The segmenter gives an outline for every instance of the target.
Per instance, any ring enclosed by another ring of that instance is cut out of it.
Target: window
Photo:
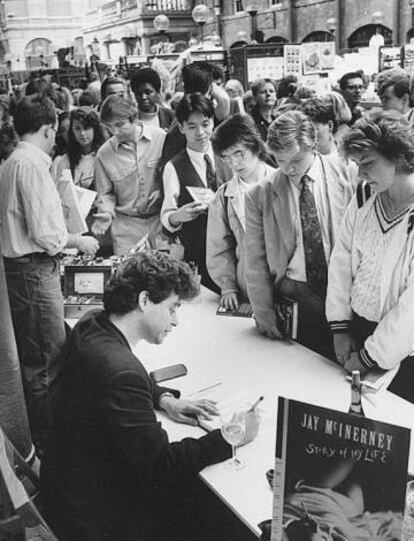
[[[243,5],[242,0],[235,0],[234,3],[234,11],[237,13],[243,11]]]
[[[273,6],[278,5],[282,3],[282,0],[269,0],[270,6],[270,7]]]

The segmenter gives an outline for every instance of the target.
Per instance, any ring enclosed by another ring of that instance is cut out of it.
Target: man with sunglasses
[[[48,98],[36,94],[24,98],[19,102],[14,115],[14,126],[20,138],[16,148],[2,167],[0,178],[0,245],[5,267],[10,305],[20,362],[32,437],[37,453],[42,454],[50,425],[49,398],[51,388],[60,372],[61,364],[61,354],[66,338],[58,256],[64,247],[75,248],[86,254],[94,255],[100,246],[94,237],[68,234],[58,192],[49,171],[51,160],[50,156],[55,144],[57,121],[56,111],[53,102]]]
[[[160,213],[162,201],[161,192],[161,180],[159,170],[159,163],[166,134],[164,130],[155,126],[149,126],[137,121],[138,109],[131,99],[120,95],[111,95],[103,102],[100,113],[101,119],[112,136],[98,151],[95,164],[95,178],[98,194],[97,213],[91,230],[97,235],[103,235],[110,226],[115,255],[124,255],[147,234],[151,244],[161,231]]]

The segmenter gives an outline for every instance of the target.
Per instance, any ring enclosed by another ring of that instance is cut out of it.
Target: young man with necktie
[[[180,130],[186,138],[186,147],[167,163],[163,171],[164,199],[161,211],[161,221],[164,227],[171,233],[177,233],[185,249],[185,261],[192,261],[196,264],[201,275],[203,285],[217,291],[217,287],[208,274],[206,262],[207,207],[192,199],[187,187],[208,188],[215,192],[220,185],[231,178],[231,170],[220,158],[214,154],[211,144],[211,137],[214,127],[214,109],[211,101],[200,93],[195,93],[184,96],[177,109],[177,119],[179,123]]]
[[[288,297],[298,302],[299,307],[298,330],[298,341],[311,349],[334,359],[332,340],[325,316],[325,302],[327,282],[327,268],[340,223],[353,192],[351,174],[346,166],[316,152],[316,130],[311,120],[300,111],[290,111],[280,116],[270,125],[268,142],[280,167],[273,177],[251,188],[246,194],[246,277],[249,296],[259,331],[271,338],[282,338],[276,322],[276,306],[282,297]]]

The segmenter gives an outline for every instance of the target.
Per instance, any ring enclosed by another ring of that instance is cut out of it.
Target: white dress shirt
[[[50,174],[51,158],[38,147],[30,143],[21,141],[2,167],[0,178],[0,240],[1,254],[6,257],[17,258],[33,252],[46,253],[53,256],[60,252],[66,245],[68,238],[61,202],[56,186]]]
[[[331,220],[327,188],[327,180],[322,163],[319,156],[315,156],[315,160],[309,169],[306,174],[311,180],[309,184],[311,190],[314,196],[317,213],[321,229],[324,251],[327,265],[329,262],[332,246],[330,222]],[[289,179],[289,201],[290,211],[294,221],[296,237],[296,249],[288,265],[286,276],[291,279],[303,282],[307,282],[306,273],[306,268],[300,212],[299,199],[301,193],[302,187],[301,181],[295,182]]]
[[[177,232],[182,226],[174,227],[170,224],[169,219],[170,215],[178,209],[178,201],[181,189],[180,182],[175,168],[169,160],[165,166],[163,174],[164,198],[161,210],[161,221],[163,226],[170,232]],[[213,150],[210,143],[208,149],[205,153],[198,152],[187,147],[186,148],[189,158],[196,171],[203,183],[207,188],[206,169],[206,163],[204,157],[207,154],[214,169],[215,163]]]

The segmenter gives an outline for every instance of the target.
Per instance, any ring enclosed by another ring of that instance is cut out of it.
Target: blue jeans
[[[29,419],[33,442],[36,448],[42,450],[44,447],[51,421],[49,403],[50,389],[57,377],[62,363],[62,354],[66,339],[63,302],[60,281],[59,260],[44,254],[30,254],[24,257],[13,259],[4,258],[11,312],[19,357]]]

